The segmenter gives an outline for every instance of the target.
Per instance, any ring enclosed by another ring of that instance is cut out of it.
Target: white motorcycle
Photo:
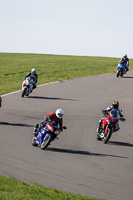
[[[30,92],[31,94],[33,90],[33,80],[31,76],[29,77],[27,77],[27,78],[23,80],[22,87],[22,93],[21,97],[24,97],[24,95],[29,96]]]

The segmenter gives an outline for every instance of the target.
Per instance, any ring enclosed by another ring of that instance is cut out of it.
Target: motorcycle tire
[[[97,140],[102,140],[102,137],[101,139],[99,132],[97,135]]]
[[[106,144],[109,140],[111,136],[111,131],[109,127],[108,130],[103,140],[104,144]]]
[[[123,73],[122,71],[120,76],[123,77]]]
[[[116,77],[119,77],[120,72],[118,71],[116,75]]]
[[[32,145],[34,146],[38,146],[36,143],[35,136],[32,140]]]
[[[43,141],[41,145],[41,149],[44,150],[46,149],[52,140],[52,135],[50,135],[44,140]]]
[[[26,92],[26,88],[25,87],[22,93],[21,97],[25,97],[24,96]]]

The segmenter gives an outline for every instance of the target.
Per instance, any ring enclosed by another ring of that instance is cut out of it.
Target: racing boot
[[[36,123],[33,131],[33,136],[35,136],[36,137],[38,133],[39,124]]]
[[[120,127],[117,123],[115,130],[115,132],[119,130],[120,128]]]

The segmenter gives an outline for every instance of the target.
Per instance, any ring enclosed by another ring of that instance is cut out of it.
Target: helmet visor
[[[118,105],[113,105],[113,106],[116,110],[118,107]]]
[[[62,113],[58,113],[58,115],[61,119],[63,116],[63,114]]]

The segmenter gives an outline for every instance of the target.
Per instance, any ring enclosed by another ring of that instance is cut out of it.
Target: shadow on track
[[[40,99],[49,100],[64,100],[73,101],[77,101],[79,100],[73,99],[68,99],[62,98],[48,97],[34,96],[28,96],[28,98]]]
[[[125,76],[121,77],[124,78],[133,78],[133,77]]]
[[[128,143],[124,142],[110,141],[109,144],[112,145],[125,146],[129,147],[133,147],[133,144]]]
[[[35,127],[32,125],[25,124],[19,123],[14,123],[4,122],[0,122],[0,125],[13,126],[20,126],[31,127]]]
[[[128,158],[126,157],[114,155],[105,154],[95,153],[91,153],[87,151],[82,151],[76,150],[66,149],[52,148],[48,147],[50,148],[47,148],[48,151],[52,151],[61,153],[76,154],[84,155],[95,156],[99,156],[104,157],[108,156],[120,158]]]

